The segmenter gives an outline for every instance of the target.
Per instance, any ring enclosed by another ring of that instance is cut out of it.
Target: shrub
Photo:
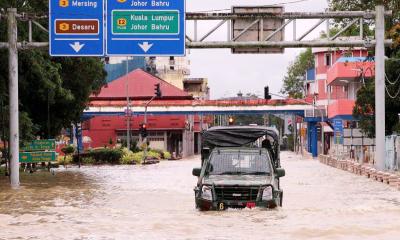
[[[151,150],[147,152],[147,158],[150,159],[155,159],[160,160],[161,158],[160,153],[156,151],[152,150]]]
[[[132,164],[133,162],[132,155],[125,155],[121,158],[120,163],[121,164]]]
[[[65,155],[73,154],[75,151],[75,147],[72,145],[68,145],[64,146],[61,150]]]
[[[86,164],[94,164],[96,163],[95,159],[94,159],[91,157],[82,157],[81,159],[81,163]]]
[[[121,164],[132,164],[133,162],[133,157],[134,153],[133,152],[129,150],[125,147],[126,148],[122,148],[122,151],[123,155],[120,161]]]
[[[143,152],[136,152],[138,153],[133,153],[132,158],[133,161],[137,164],[141,164],[143,159]]]
[[[63,166],[70,164],[72,161],[72,156],[68,155],[66,156],[58,156],[57,161],[58,164],[61,165],[65,165]]]
[[[172,157],[171,153],[167,151],[163,151],[163,156],[162,154],[163,158],[164,159],[171,159]]]
[[[80,155],[81,158],[87,158],[89,157],[93,159],[95,164],[102,164],[106,163],[113,164],[119,164],[121,159],[123,155],[123,151],[120,149],[100,148],[102,149],[99,149],[91,150],[87,152]],[[74,163],[78,162],[78,158],[77,155],[74,155]]]

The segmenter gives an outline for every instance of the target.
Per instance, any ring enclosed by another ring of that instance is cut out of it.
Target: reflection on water
[[[400,232],[400,192],[382,184],[322,165],[315,161],[298,159],[293,154],[283,153],[283,165],[286,169],[287,176],[281,180],[284,191],[284,207],[275,210],[253,209],[238,210],[232,209],[222,212],[200,212],[194,209],[194,199],[193,188],[197,179],[191,175],[191,169],[201,164],[199,159],[161,163],[157,165],[141,166],[108,166],[59,169],[54,177],[49,173],[43,173],[23,176],[21,190],[13,191],[7,188],[4,177],[0,177],[0,239],[250,239],[398,239]]]

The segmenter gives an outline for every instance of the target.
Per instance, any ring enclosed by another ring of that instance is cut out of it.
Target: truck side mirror
[[[275,172],[277,177],[280,178],[280,177],[284,177],[285,175],[285,170],[282,168],[277,168]]]
[[[193,176],[195,176],[199,177],[201,172],[201,168],[193,168],[192,173]]]

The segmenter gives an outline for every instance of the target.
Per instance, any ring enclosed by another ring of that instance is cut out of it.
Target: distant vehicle
[[[192,174],[198,177],[197,185],[194,190],[196,207],[200,210],[224,210],[228,208],[250,208],[257,207],[274,208],[278,206],[282,206],[283,192],[280,187],[279,178],[285,175],[284,169],[280,168],[279,147],[279,137],[277,129],[259,126],[229,126],[227,127],[214,127],[202,133],[202,164],[201,168],[194,168]]]

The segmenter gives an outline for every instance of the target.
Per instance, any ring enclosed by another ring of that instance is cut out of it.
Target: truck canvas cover
[[[212,149],[216,147],[242,147],[248,144],[256,141],[264,135],[269,142],[265,147],[271,152],[271,156],[275,167],[280,167],[279,154],[279,138],[278,131],[274,128],[265,127],[261,126],[225,126],[221,127],[213,127],[202,133],[202,149],[207,148]],[[207,156],[202,156],[202,159],[209,157]]]
[[[266,127],[256,126],[234,126],[230,127],[215,127],[211,128],[203,133],[202,137],[203,141],[203,146],[207,146],[211,148],[218,147],[240,147],[253,142],[260,138],[260,137],[265,136],[269,139],[272,145],[278,142],[278,135],[275,129]]]

